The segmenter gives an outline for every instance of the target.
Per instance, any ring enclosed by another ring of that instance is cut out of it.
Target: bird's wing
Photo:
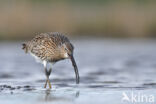
[[[44,60],[48,58],[53,56],[51,55],[54,55],[55,50],[57,46],[56,45],[52,39],[50,39],[48,35],[44,33],[45,34],[42,34],[38,35],[29,42],[28,43],[29,52],[30,52],[43,60]]]

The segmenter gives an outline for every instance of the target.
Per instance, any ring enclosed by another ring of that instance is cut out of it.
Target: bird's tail
[[[28,44],[24,43],[22,45],[23,47],[22,48],[25,52],[26,54],[28,52],[27,45]]]

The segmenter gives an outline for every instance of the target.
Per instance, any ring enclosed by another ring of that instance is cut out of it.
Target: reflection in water
[[[50,93],[50,89],[47,89],[45,92],[45,100],[46,102],[50,100],[51,98]]]
[[[45,91],[45,97],[44,101],[47,102],[72,102],[77,98],[79,97],[79,91],[75,91],[74,93],[72,92],[60,92],[60,93],[52,91],[53,90],[48,89],[46,90]]]

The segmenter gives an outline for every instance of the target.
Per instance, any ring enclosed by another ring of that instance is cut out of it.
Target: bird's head
[[[74,58],[73,53],[74,48],[72,44],[68,42],[69,43],[64,43],[63,45],[63,49],[64,55],[63,53],[64,58],[69,58],[71,61],[75,71],[76,78],[76,82],[78,85],[79,81],[79,74],[77,66]]]
[[[63,46],[62,50],[63,52],[62,53],[64,58],[70,58],[71,55],[72,57],[74,48],[73,45],[70,43],[64,43]]]

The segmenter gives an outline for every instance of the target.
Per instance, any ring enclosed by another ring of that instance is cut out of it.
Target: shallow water
[[[67,104],[75,103],[78,104],[87,104],[85,103],[94,104],[96,103],[101,104],[107,103],[114,104],[126,103],[129,104],[134,103],[138,103],[145,104],[150,103],[147,98],[146,101],[139,102],[126,101],[122,101],[123,93],[126,93],[129,98],[133,92],[138,98],[143,95],[146,95],[146,97],[154,96],[154,100],[156,100],[156,76],[155,78],[156,72],[156,42],[153,40],[113,40],[109,39],[107,40],[88,40],[72,41],[75,47],[75,51],[74,55],[79,69],[80,77],[80,84],[78,85],[75,84],[75,76],[73,68],[71,64],[70,60],[64,60],[57,63],[53,66],[53,70],[50,78],[52,85],[52,90],[44,89],[43,86],[45,82],[45,78],[43,66],[35,61],[30,55],[25,54],[21,48],[21,42],[1,42],[0,45],[1,52],[0,57],[1,58],[0,65],[0,102],[7,104],[17,104],[19,103],[26,104],[51,103],[58,104],[62,103]]]

